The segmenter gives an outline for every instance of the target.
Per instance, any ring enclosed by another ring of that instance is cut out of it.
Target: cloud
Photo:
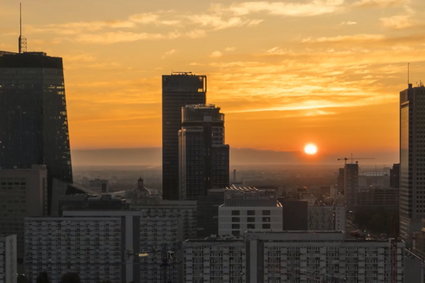
[[[411,15],[394,15],[396,16],[381,18],[380,21],[383,26],[387,28],[396,29],[401,29],[408,28],[412,26],[413,26],[412,20],[410,16]]]
[[[175,49],[172,49],[167,51],[162,55],[162,57],[160,58],[164,59],[176,53],[176,50]]]
[[[237,27],[248,26],[254,26],[260,24],[263,20],[252,19],[254,20],[249,19],[245,19],[237,16],[226,17],[220,14],[202,14],[198,15],[192,15],[187,17],[193,24],[198,25],[216,30],[220,30]]]
[[[407,0],[360,0],[354,3],[355,8],[356,7],[371,7],[375,6],[379,7],[396,6],[405,4],[409,1]]]
[[[218,51],[213,51],[210,55],[211,58],[218,58],[223,56],[222,52]]]
[[[345,21],[340,23],[342,24],[340,25],[357,25],[357,22],[355,21]]]
[[[336,36],[328,37],[310,38],[306,38],[301,41],[304,43],[329,43],[346,42],[361,41],[359,42],[370,41],[379,41],[385,39],[385,36],[381,34],[356,34],[354,35],[348,35]]]
[[[76,40],[80,42],[87,43],[108,44],[122,42],[132,42],[140,40],[157,40],[167,38],[172,38],[178,35],[174,35],[169,36],[159,33],[142,33],[128,32],[118,31],[116,32],[105,32],[101,34],[84,34],[77,36]]]
[[[305,3],[300,3],[296,1],[290,3],[286,2],[273,2],[263,1],[245,2],[234,4],[227,9],[236,15],[241,16],[249,15],[255,13],[266,13],[271,15],[284,16],[293,16],[304,17],[321,15],[335,12],[343,6],[345,0],[315,0]]]

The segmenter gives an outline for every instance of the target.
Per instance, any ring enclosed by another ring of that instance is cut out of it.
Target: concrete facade
[[[0,236],[0,283],[17,283],[17,240],[16,235],[9,235],[7,236]]]
[[[0,169],[0,234],[13,234],[17,235],[18,257],[22,259],[24,251],[24,217],[33,216],[44,216],[47,212],[47,171],[46,166],[40,165],[33,165],[31,169]]]

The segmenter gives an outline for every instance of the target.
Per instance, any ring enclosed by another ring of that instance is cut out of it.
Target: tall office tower
[[[356,199],[358,190],[359,178],[359,167],[357,162],[355,163],[349,163],[345,164],[344,171],[344,192],[347,208],[347,209],[351,210],[355,208],[356,204]]]
[[[65,94],[62,58],[49,56],[41,52],[29,52],[25,53],[0,53],[0,168],[31,168],[32,164],[46,164],[50,181],[55,178],[68,182],[72,182],[72,173]]]
[[[193,104],[206,104],[206,99],[207,83],[206,76],[200,75],[195,75],[191,73],[172,73],[174,74],[162,76],[162,138],[163,144],[162,148],[163,168],[163,179],[162,183],[163,199],[175,200],[179,199],[179,178],[178,155],[178,132],[181,127],[181,108],[186,105]]]
[[[215,188],[223,188],[229,185],[229,146],[224,143],[224,114],[220,113],[220,108],[210,105],[198,104],[200,105],[188,105],[182,108],[182,125],[179,131],[179,195],[180,199],[186,199],[195,200],[199,197],[207,195],[208,190]]]
[[[418,231],[422,228],[421,220],[425,215],[425,117],[425,86],[413,87],[410,83],[407,89],[400,92],[400,188],[399,207],[400,229],[400,237],[406,241],[408,246],[411,244],[411,237],[413,232]]]

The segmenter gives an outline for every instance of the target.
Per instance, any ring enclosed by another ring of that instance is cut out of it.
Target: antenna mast
[[[410,63],[408,63],[407,66],[407,83],[409,86],[410,82]]]
[[[20,21],[19,32],[18,45],[18,49],[19,53],[21,53],[26,52],[27,46],[27,42],[26,38],[22,36],[22,5],[20,2]]]

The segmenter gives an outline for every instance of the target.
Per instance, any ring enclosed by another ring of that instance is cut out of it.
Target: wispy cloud
[[[344,4],[344,0],[315,0],[311,1],[307,1],[306,3],[301,3],[297,1],[291,2],[275,2],[264,1],[244,2],[232,5],[227,9],[236,15],[241,16],[257,13],[266,13],[271,15],[286,16],[294,16],[303,17],[314,16],[332,13],[338,10]]]
[[[406,14],[402,15],[397,15],[389,17],[384,17],[380,19],[382,25],[387,28],[396,29],[401,29],[408,28],[412,26],[413,26],[413,21],[411,17],[411,15],[407,15]]]
[[[342,24],[340,25],[346,25],[350,26],[353,25],[357,25],[357,22],[355,21],[344,21],[340,23]]]
[[[402,5],[408,2],[408,0],[360,0],[356,2],[355,1],[354,6],[361,7],[371,7],[375,6],[380,7],[395,6]]]
[[[349,42],[358,41],[362,42],[367,41],[377,41],[385,39],[385,36],[381,34],[357,34],[353,35],[345,35],[326,37],[311,38],[311,37],[303,39],[302,42],[307,43],[326,43],[345,42]]]
[[[221,51],[215,50],[217,51],[213,51],[210,55],[211,58],[218,58],[223,56],[223,53]]]
[[[171,49],[167,51],[162,55],[161,59],[164,59],[176,53],[176,50],[175,49]]]

